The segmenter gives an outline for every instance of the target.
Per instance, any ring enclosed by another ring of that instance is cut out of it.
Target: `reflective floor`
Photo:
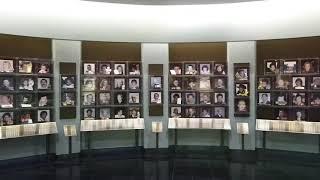
[[[312,166],[306,166],[282,163],[260,162],[253,164],[237,163],[233,163],[223,160],[182,159],[154,160],[135,159],[123,160],[107,160],[102,158],[98,158],[90,161],[84,161],[80,163],[72,164],[68,161],[51,164],[35,164],[31,166],[24,167],[6,168],[0,170],[0,180],[19,180],[24,179],[41,180],[72,180],[76,179],[87,180],[172,180],[238,180],[289,180],[293,179],[302,180],[320,180],[320,167]]]

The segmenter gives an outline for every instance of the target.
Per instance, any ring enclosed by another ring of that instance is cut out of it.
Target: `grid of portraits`
[[[141,63],[137,62],[114,62],[98,61],[96,62],[83,62],[81,82],[81,99],[82,119],[86,120],[109,119],[142,118],[142,100],[143,96],[142,91],[142,72]]]
[[[250,110],[250,72],[249,63],[234,63],[234,102],[234,115],[237,116],[249,116]]]
[[[169,116],[172,118],[228,118],[228,94],[227,83],[228,79],[227,74],[227,64],[223,62],[174,62],[169,65],[169,70],[170,74],[169,79]]]
[[[301,59],[283,59],[265,60],[264,67],[265,72],[263,76],[257,76],[257,108],[263,108],[271,113],[258,113],[258,118],[272,119],[277,120],[308,121],[319,121],[317,117],[320,115],[317,111],[320,106],[320,84],[319,63],[319,59],[315,58],[305,58]]]
[[[52,87],[53,85],[53,67],[50,60],[26,59],[10,59],[2,58],[0,61],[0,126],[37,123],[50,122],[53,118],[53,113],[54,100]]]

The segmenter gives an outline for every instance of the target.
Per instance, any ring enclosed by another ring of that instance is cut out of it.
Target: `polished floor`
[[[77,179],[84,180],[232,180],[303,180],[320,180],[320,167],[314,166],[306,166],[291,164],[284,162],[270,163],[272,162],[260,162],[251,164],[243,163],[232,163],[225,160],[182,159],[149,160],[139,159],[117,160],[111,160],[99,158],[89,161],[85,160],[80,163],[71,163],[67,161],[49,164],[45,163],[32,165],[24,167],[20,167],[4,168],[0,170],[0,180],[24,180],[28,179],[37,180],[73,180]]]

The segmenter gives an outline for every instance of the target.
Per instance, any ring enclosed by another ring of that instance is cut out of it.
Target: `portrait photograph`
[[[173,104],[182,104],[182,93],[174,93],[176,92],[170,94],[170,103]]]
[[[35,105],[35,96],[32,94],[19,94],[18,98],[20,107],[25,108],[34,107]]]
[[[127,104],[127,93],[125,92],[118,92],[114,93],[114,104],[117,105],[122,105]]]
[[[10,73],[14,72],[14,64],[13,60],[0,60],[0,72],[3,73]]]
[[[275,85],[276,90],[277,89],[285,90],[289,89],[290,83],[289,78],[284,76],[280,77],[279,76],[276,80]]]
[[[271,105],[271,93],[258,93],[258,99],[259,97],[258,102],[258,104],[261,105]]]
[[[82,96],[83,100],[83,105],[87,106],[91,106],[95,105],[95,92],[83,92]]]
[[[226,89],[226,79],[224,78],[214,78],[214,88],[217,89],[223,89],[221,90]]]
[[[67,90],[71,90],[76,88],[75,84],[76,80],[75,76],[61,76],[61,88]]]
[[[310,96],[310,105],[313,106],[320,106],[320,93],[311,93]]]
[[[211,73],[211,64],[210,63],[202,64],[203,63],[199,64],[200,71],[200,75],[210,75]]]
[[[272,86],[271,85],[271,78],[258,78],[258,84],[257,86],[258,90],[270,90]]]
[[[297,61],[295,60],[285,60],[283,63],[283,73],[288,74],[297,73]]]
[[[182,64],[178,63],[172,63],[168,66],[170,66],[170,74],[173,75],[181,75],[182,73]]]
[[[274,104],[280,106],[285,106],[289,104],[289,98],[288,93],[282,92],[278,92],[274,94]]]
[[[197,73],[197,71],[196,66],[197,68],[196,64],[185,64],[185,72],[184,70],[186,76],[187,75],[196,75]]]
[[[185,93],[185,103],[191,105],[192,104],[196,104],[196,93],[195,92],[191,92],[189,93]]]
[[[126,72],[125,65],[125,64],[114,64],[114,75],[126,75],[125,70]]]
[[[292,85],[293,89],[301,90],[305,89],[306,83],[305,77],[292,77]]]
[[[53,99],[51,94],[44,94],[40,93],[42,94],[38,94],[38,106],[41,107],[46,107],[54,105],[52,103]]]
[[[203,118],[210,118],[211,116],[211,111],[210,107],[201,107],[200,110],[200,117]]]
[[[61,98],[61,105],[65,107],[68,106],[75,106],[76,102],[76,94],[74,93],[67,92],[69,93],[62,93]]]
[[[217,105],[225,105],[226,103],[226,98],[225,93],[214,93],[214,103]]]
[[[102,105],[107,105],[111,104],[111,99],[112,101],[111,97],[111,93],[107,92],[109,93],[99,93],[99,104]]]
[[[19,64],[19,73],[32,73],[32,68],[33,66],[31,61],[21,61],[20,59]]]
[[[193,118],[197,117],[197,111],[196,107],[186,107],[184,111],[184,117],[187,118]]]
[[[247,99],[236,99],[235,102],[235,112],[238,113],[248,113],[249,111],[249,100]]]
[[[140,102],[140,93],[136,93],[130,92],[129,95],[129,103],[132,104],[139,104]]]
[[[223,107],[215,107],[214,110],[214,116],[212,117],[217,118],[225,118],[225,108]]]
[[[312,89],[320,89],[320,77],[312,77],[311,88]]]
[[[214,63],[214,75],[226,75],[227,69],[226,63],[220,63],[216,62],[218,63]]]
[[[306,98],[307,100],[306,95],[306,93],[292,93],[292,105],[295,106],[306,106],[307,102],[306,104]]]
[[[211,88],[211,84],[210,77],[200,77],[199,80],[200,81],[199,84],[199,89],[202,90],[210,90]]]
[[[112,73],[112,68],[110,63],[100,63],[99,66],[99,73],[105,75],[111,75]]]
[[[107,91],[111,90],[111,81],[112,83],[111,78],[100,78],[99,81],[99,89],[102,91]]]
[[[14,125],[14,113],[12,112],[0,112],[0,126],[3,126]]]
[[[37,82],[38,88],[38,90],[50,90],[51,88],[51,82],[50,78],[38,78],[38,84]]]
[[[141,73],[141,64],[139,63],[129,63],[129,75],[140,75]]]
[[[49,66],[52,66],[48,63],[37,63],[35,66],[35,72],[39,74],[47,74],[51,73],[50,69],[51,67]]]
[[[150,92],[150,103],[153,104],[162,104],[162,92]]]
[[[14,106],[14,96],[11,94],[0,94],[0,104],[1,108],[13,108]]]
[[[12,77],[0,77],[0,91],[13,91],[15,90],[14,86],[15,82],[14,84],[14,78]]]
[[[22,111],[20,114],[20,123],[23,124],[32,124],[34,120],[34,117],[37,116],[33,113],[35,112],[29,111]]]
[[[238,81],[247,81],[249,80],[248,69],[246,68],[235,68],[235,72],[236,72],[235,76],[235,80]]]
[[[200,92],[199,97],[200,104],[211,104],[211,94],[208,92]]]
[[[94,120],[95,118],[95,108],[86,108],[84,109],[83,110],[83,114],[84,120]]]
[[[289,118],[295,121],[306,121],[306,110],[302,109],[296,109],[291,112],[291,118]]]
[[[152,76],[154,77],[150,77],[150,88],[153,89],[161,89],[162,87],[162,77],[160,76]]]
[[[172,78],[170,81],[170,89],[173,90],[181,90],[182,88],[182,78]]]
[[[181,107],[171,107],[170,110],[170,117],[173,118],[181,118]]]
[[[111,109],[109,108],[100,108],[99,111],[99,115],[100,119],[104,120],[109,119],[110,119],[111,115]]]
[[[50,122],[50,110],[38,110],[38,121],[36,122]]]
[[[83,73],[86,75],[91,75],[95,74],[95,64],[93,63],[84,63],[83,66],[84,70],[83,68]]]
[[[266,61],[265,62],[265,74],[279,74],[280,72],[280,64],[279,60],[268,60]]]
[[[318,70],[318,60],[314,59],[308,59],[304,60],[301,60],[301,73],[303,74],[316,73]]]
[[[141,112],[139,107],[130,107],[129,110],[129,118],[141,118]]]
[[[35,80],[32,78],[20,78],[19,83],[19,90],[25,90],[32,91],[34,90]]]
[[[184,80],[183,80],[185,84],[185,89],[188,90],[198,90],[198,86],[199,88],[197,78],[193,77],[188,77],[190,78],[184,78]]]
[[[96,80],[95,78],[91,77],[86,77],[84,78],[83,79],[83,91],[94,91],[96,86],[95,82]]]
[[[114,118],[117,119],[122,119],[126,118],[126,112],[127,114],[126,109],[127,108],[122,107],[118,107],[114,109]]]
[[[114,89],[117,90],[125,90],[126,88],[126,83],[124,82],[126,82],[125,78],[114,78]]]
[[[236,86],[235,92],[236,96],[245,96],[245,97],[249,96],[249,92],[248,87],[250,86],[246,83],[237,83]]]
[[[284,109],[278,109],[276,112],[276,119],[279,120],[288,120],[288,110]]]
[[[140,88],[140,79],[138,78],[129,78],[128,82],[129,80],[129,89],[132,90],[139,90]]]

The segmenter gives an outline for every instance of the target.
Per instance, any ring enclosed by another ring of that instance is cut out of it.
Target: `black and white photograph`
[[[218,63],[214,63],[214,75],[226,75],[227,69],[226,63],[220,63],[216,62]]]
[[[121,107],[118,107],[114,109],[114,118],[117,119],[122,119],[126,118],[126,113],[127,113],[125,108]]]
[[[75,87],[75,76],[61,76],[61,88],[66,90],[70,90],[75,89],[76,85]]]
[[[130,107],[129,110],[129,118],[140,118],[141,116],[140,108],[138,107]]]
[[[82,94],[83,100],[83,105],[88,106],[94,106],[95,104],[95,92],[83,92],[83,96]]]
[[[154,76],[150,77],[150,88],[153,89],[161,89],[162,87],[162,77],[160,76]]]
[[[196,75],[198,73],[196,67],[197,67],[196,64],[185,64],[185,75]]]
[[[162,104],[162,92],[150,92],[150,103],[153,104]]]
[[[99,93],[99,104],[102,105],[107,105],[111,104],[111,99],[112,101],[111,97],[111,93],[107,92],[109,93]]]
[[[176,64],[170,64],[170,74],[173,75],[181,75],[182,73],[182,64],[174,63]]]
[[[216,118],[225,118],[225,107],[215,107],[214,109],[214,113],[213,117]]]
[[[258,104],[261,105],[271,105],[271,93],[258,93],[258,99],[259,97],[258,102]]]
[[[188,90],[198,90],[198,86],[199,88],[197,78],[193,77],[188,77],[190,78],[186,78],[183,80],[185,84],[185,89]]]
[[[211,88],[211,84],[210,77],[200,77],[199,80],[200,81],[199,84],[199,89],[202,90],[210,90]]]
[[[0,112],[0,126],[3,126],[14,125],[14,113],[12,112]]]
[[[38,84],[37,82],[38,88],[38,90],[50,90],[51,88],[51,82],[50,78],[38,78]]]
[[[249,100],[247,99],[236,99],[235,102],[235,112],[238,113],[248,113],[249,111]]]
[[[53,99],[51,94],[38,94],[38,106],[41,107],[45,107],[52,106],[52,103]]]
[[[277,77],[275,84],[275,88],[278,89],[284,90],[289,89],[290,83],[289,79],[287,77],[281,76],[283,77]]]
[[[140,75],[141,73],[141,64],[139,63],[129,63],[129,75]]]
[[[93,63],[84,63],[83,66],[84,70],[83,68],[83,74],[87,75],[91,75],[95,74],[95,64]]]
[[[140,102],[140,93],[136,93],[130,92],[129,95],[129,103],[132,104],[139,104]]]
[[[110,119],[111,115],[111,109],[109,108],[100,108],[99,113],[100,120],[101,119],[103,120]]]
[[[38,121],[36,122],[50,122],[50,110],[38,110]]]
[[[288,110],[284,109],[278,109],[276,112],[276,119],[279,120],[288,120]]]
[[[278,92],[274,94],[274,104],[280,106],[285,106],[289,104],[289,98],[288,93],[282,92]]]
[[[295,121],[305,121],[306,119],[306,111],[302,109],[294,109],[296,110],[292,111],[292,115],[291,119]]]
[[[170,103],[173,104],[182,104],[182,94],[180,93],[174,93],[176,92],[170,94],[170,96],[171,100],[170,98]]]
[[[11,77],[0,77],[0,91],[11,91],[15,90],[14,86],[15,82],[14,84],[14,79]]]
[[[140,79],[138,78],[129,78],[128,82],[129,80],[129,89],[132,90],[139,90],[140,88]]]
[[[271,78],[258,78],[258,84],[257,86],[258,90],[270,90],[272,86],[271,85]]]
[[[173,90],[181,90],[182,88],[182,79],[180,78],[172,78],[170,82],[170,89]]]
[[[185,93],[185,104],[190,104],[188,105],[195,104],[196,104],[196,93],[195,92],[191,92],[189,93]]]
[[[226,89],[226,79],[224,78],[214,78],[214,88],[217,89]]]
[[[31,61],[21,61],[20,59],[19,64],[19,73],[32,73],[32,68],[33,66]]]
[[[303,74],[316,73],[318,70],[318,60],[312,59],[308,59],[304,60],[301,60],[301,73]]]
[[[306,82],[305,77],[293,77],[292,80],[293,84],[292,82],[292,88],[298,90],[304,90],[306,85]]]
[[[83,114],[84,120],[94,120],[95,118],[95,108],[86,108],[84,109],[83,110]]]
[[[51,73],[50,68],[50,64],[46,63],[38,63],[37,65],[36,63],[35,71],[36,73],[41,74],[47,74]]]
[[[200,110],[200,117],[203,118],[210,118],[211,116],[211,111],[210,107],[201,107]]]
[[[19,99],[19,103],[20,107],[25,108],[27,108],[34,107],[35,103],[35,96],[32,94],[19,94],[18,98],[19,97],[18,101]]]
[[[297,61],[295,60],[285,60],[283,63],[283,72],[284,74],[288,74],[297,73]]]
[[[200,71],[200,75],[210,75],[211,73],[211,64],[208,63],[204,64],[200,63],[202,64],[199,64]]]
[[[117,90],[125,90],[126,88],[126,82],[125,84],[126,79],[124,78],[114,78],[114,89]]]
[[[247,81],[249,80],[248,69],[246,68],[235,68],[236,73],[235,76],[235,81]]]
[[[86,77],[84,78],[83,79],[83,91],[95,91],[95,87],[96,87],[95,83],[96,81],[95,82],[96,79],[92,77]]]
[[[99,65],[99,73],[105,75],[111,75],[112,71],[112,69],[111,64],[107,63],[102,63],[100,64]]]
[[[23,124],[32,124],[34,120],[34,117],[37,116],[33,114],[35,113],[31,111],[22,111],[20,114],[20,123]]]
[[[25,90],[32,91],[34,90],[35,80],[32,78],[22,78],[20,79],[19,88],[21,90]]]
[[[320,93],[311,93],[310,96],[310,105],[313,106],[320,106]]]
[[[280,64],[279,60],[268,60],[266,61],[265,62],[265,74],[279,74],[280,72]]]
[[[306,95],[306,93],[292,93],[292,105],[295,106],[306,106],[307,102],[306,104],[306,98],[307,100]]]
[[[185,114],[184,115],[185,118],[195,118],[197,115],[197,111],[195,107],[186,107],[184,111]]]
[[[235,87],[236,88],[235,91],[236,96],[242,96],[246,97],[249,96],[249,92],[248,87],[250,86],[246,83],[237,83]]]
[[[118,92],[114,93],[114,104],[117,105],[122,105],[127,104],[127,94],[124,92]]]
[[[0,72],[3,73],[10,73],[14,72],[14,64],[13,60],[0,60]]]
[[[199,97],[200,104],[211,104],[211,98],[212,100],[211,95],[209,92],[208,92],[200,92]]]
[[[225,93],[214,93],[214,103],[217,105],[225,105],[226,104],[226,100]]]
[[[75,106],[76,101],[76,97],[75,93],[73,93],[67,92],[69,93],[62,93],[61,98],[61,105],[64,106]]]
[[[0,97],[0,104],[1,108],[13,108],[14,104],[14,96],[11,94],[1,94]]]
[[[107,91],[111,90],[111,79],[109,78],[101,78],[99,82],[99,89],[102,91]]]
[[[125,68],[125,64],[114,64],[114,75],[126,75],[125,71],[126,69]]]
[[[181,118],[181,107],[171,107],[170,110],[171,114],[170,112],[170,117],[173,118]]]
[[[311,88],[312,89],[316,89],[314,90],[319,89],[320,89],[320,77],[312,77]]]

